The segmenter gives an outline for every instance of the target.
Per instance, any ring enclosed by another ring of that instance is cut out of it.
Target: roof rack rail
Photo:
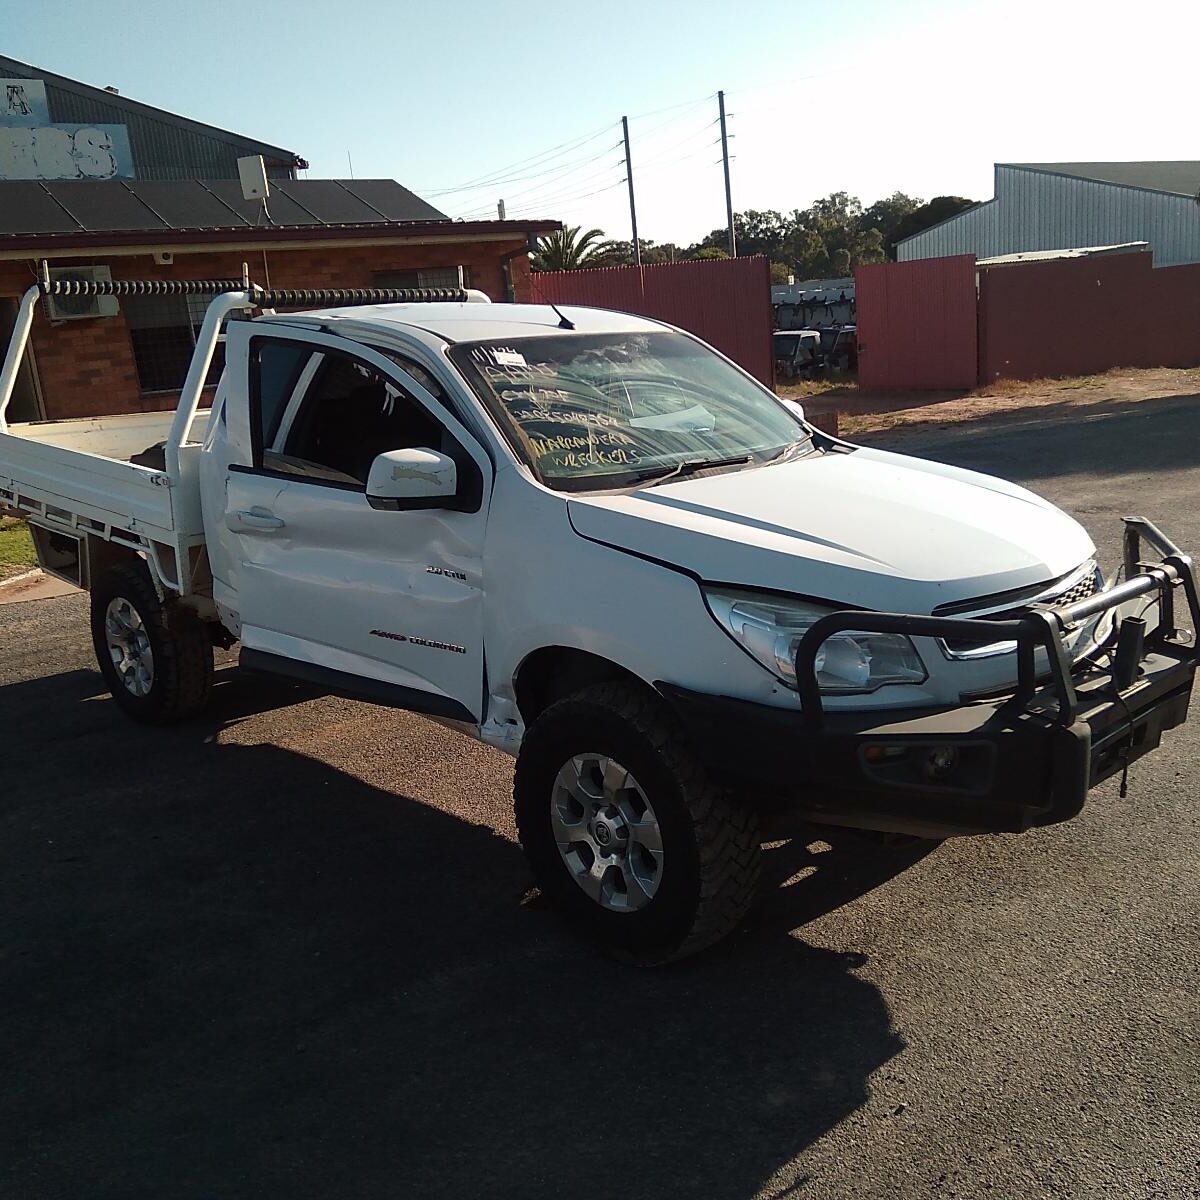
[[[52,280],[39,279],[38,286],[43,296],[51,297],[72,296],[113,296],[212,295],[243,290],[241,280],[84,280],[59,278]]]
[[[283,289],[263,288],[251,283],[246,263],[241,279],[109,280],[91,280],[51,278],[48,261],[42,259],[37,286],[43,296],[116,296],[214,295],[244,291],[252,295],[255,307],[264,308],[338,305],[345,306],[403,303],[455,302],[460,303],[490,303],[490,298],[480,290],[461,288],[431,288]]]
[[[462,288],[357,289],[254,289],[253,293],[257,304],[261,307],[335,305],[349,306],[391,303],[467,302],[488,302],[488,298],[481,292]]]

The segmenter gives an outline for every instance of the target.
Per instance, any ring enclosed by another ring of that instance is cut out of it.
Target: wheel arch
[[[536,717],[554,702],[586,687],[607,682],[625,682],[648,693],[658,694],[651,684],[623,666],[599,654],[568,646],[553,645],[541,647],[529,653],[521,662],[514,675],[513,690],[518,709],[526,727],[532,724]]]
[[[87,564],[86,576],[88,589],[111,569],[121,566],[136,566],[145,561],[144,556],[132,547],[90,534],[85,540],[85,549]]]

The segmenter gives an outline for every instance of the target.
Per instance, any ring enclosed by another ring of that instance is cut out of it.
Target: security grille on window
[[[141,392],[177,391],[182,388],[196,343],[196,337],[210,300],[209,296],[138,296],[123,299],[122,304],[130,334]],[[217,382],[224,364],[224,345],[218,344],[206,382],[209,387]]]
[[[412,270],[375,272],[374,277],[374,286],[382,288],[460,288],[470,286],[468,270],[462,266],[440,268],[429,268]]]

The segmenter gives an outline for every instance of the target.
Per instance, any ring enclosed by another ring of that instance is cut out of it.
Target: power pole
[[[724,180],[728,227],[729,249],[730,258],[735,258],[737,254],[734,215],[731,196],[730,171],[724,95],[723,91],[718,91],[720,135],[724,175]]]
[[[622,122],[627,178],[634,254],[636,265],[641,268],[642,263],[639,237],[638,236],[632,167],[630,149],[629,125],[627,116],[622,116]]]

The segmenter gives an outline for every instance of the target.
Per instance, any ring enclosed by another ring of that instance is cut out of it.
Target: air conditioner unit
[[[115,296],[78,295],[51,295],[46,297],[47,313],[51,321],[58,321],[115,316],[119,311],[119,303]],[[98,265],[54,268],[49,271],[51,281],[64,281],[82,283],[112,282],[109,266]]]

